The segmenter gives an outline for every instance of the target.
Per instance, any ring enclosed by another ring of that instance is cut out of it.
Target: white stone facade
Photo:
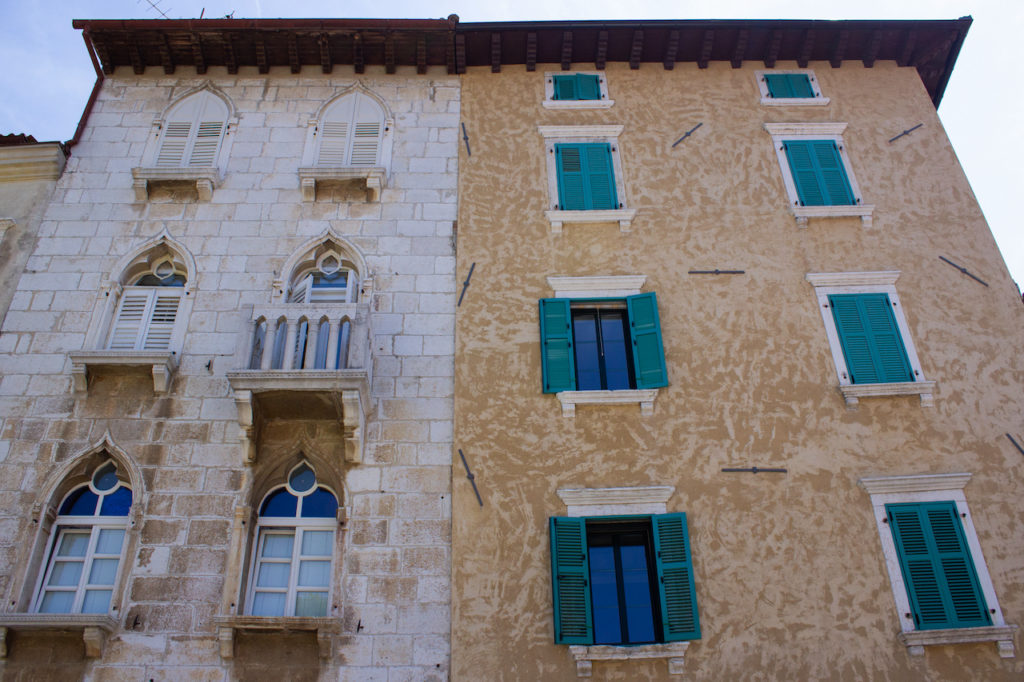
[[[47,547],[42,532],[48,507],[60,502],[56,474],[99,446],[118,451],[141,474],[134,505],[113,618],[117,624],[79,671],[89,679],[234,679],[260,676],[259,650],[275,652],[275,638],[299,637],[301,678],[372,681],[447,679],[450,653],[450,491],[453,406],[456,204],[459,80],[436,68],[421,76],[408,66],[389,76],[378,66],[356,75],[351,67],[336,67],[331,75],[276,67],[264,76],[247,66],[236,76],[219,67],[200,77],[186,68],[166,77],[153,68],[140,77],[123,68],[107,79],[40,226],[38,243],[16,288],[0,341],[0,583],[8,614],[29,612]],[[352,422],[344,399],[344,420],[268,417],[245,434],[228,373],[250,368],[253,310],[282,302],[274,283],[289,280],[283,269],[301,246],[320,236],[343,241],[359,260],[364,294],[354,326],[365,331],[370,361],[363,369],[364,388],[354,391],[363,422]],[[300,452],[319,463],[318,480],[335,480],[341,508],[328,623],[318,631],[319,662],[300,635],[238,629],[233,652],[229,617],[243,615],[238,601],[255,545],[249,526],[268,484]],[[193,260],[178,349],[171,353],[165,387],[138,373],[98,362],[73,377],[72,354],[102,346],[113,298],[120,295],[118,265],[149,241],[163,239]],[[304,199],[299,177],[310,121],[330,98],[357,84],[381,100],[392,117],[390,168],[377,198],[345,185]],[[208,200],[193,188],[172,184],[141,199],[132,184],[159,115],[183,93],[209,84],[233,106],[229,153]],[[7,666],[17,661],[19,647],[34,635],[11,624]],[[359,453],[347,450],[358,436]]]

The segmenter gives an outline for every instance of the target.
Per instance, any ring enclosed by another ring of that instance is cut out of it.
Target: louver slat
[[[553,517],[549,521],[551,544],[552,577],[555,627],[555,642],[559,644],[589,644],[593,642],[593,628],[590,593],[587,577],[588,571],[585,520],[581,518]]]
[[[112,350],[135,350],[138,346],[143,327],[151,301],[152,296],[151,292],[137,293],[131,293],[125,292],[122,297],[111,331],[108,347]]]
[[[584,210],[588,207],[586,201],[585,183],[581,145],[556,144],[556,160],[558,172],[559,206],[560,210]]]
[[[856,203],[837,145],[832,141],[813,141],[814,158],[824,191],[826,195],[825,205],[852,205]]]
[[[176,167],[180,166],[184,155],[192,125],[190,122],[168,122],[165,126],[163,140],[156,161],[156,167]]]
[[[323,166],[341,166],[345,164],[345,158],[348,141],[349,122],[330,121],[321,124],[320,133],[321,137],[319,154],[317,164]]]
[[[352,166],[377,166],[382,126],[379,122],[367,123],[361,122],[355,124],[353,139],[351,163]]]
[[[189,165],[195,167],[215,166],[216,155],[220,145],[224,122],[220,121],[204,121],[199,123],[195,140],[189,160]]]
[[[143,350],[169,350],[180,300],[180,296],[177,292],[172,295],[159,294],[155,296],[155,302],[153,306],[143,345]]]
[[[610,148],[609,144],[590,144],[584,145],[586,173],[586,178],[589,182],[590,200],[587,208],[597,210],[618,208]]]
[[[665,641],[700,639],[699,619],[686,519],[684,512],[652,516],[656,561]]]

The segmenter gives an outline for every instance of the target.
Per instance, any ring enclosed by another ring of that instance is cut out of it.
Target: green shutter
[[[629,321],[636,382],[637,389],[645,389],[661,387],[668,385],[662,338],[658,313],[656,294],[651,292],[627,297],[627,310]]]
[[[553,393],[576,389],[572,341],[570,299],[541,299],[539,303],[540,311],[540,330],[541,340],[543,393]]]
[[[776,99],[787,98],[813,98],[815,94],[811,85],[809,76],[805,74],[766,74],[764,77],[771,97]]]
[[[856,203],[838,148],[833,140],[820,140],[795,141],[790,140],[783,143],[800,204],[806,206],[841,205],[852,205]]]
[[[887,293],[873,294],[845,294],[829,295],[829,300],[851,382],[855,384],[904,382],[914,381],[914,377]]]
[[[593,143],[589,144],[555,144],[559,194],[559,209],[564,210],[593,210],[618,208],[616,187],[610,145],[605,143]]]
[[[886,509],[916,625],[921,630],[985,626],[992,623],[974,567],[954,502],[887,504]]]
[[[549,522],[551,545],[552,577],[555,644],[591,644],[593,640],[593,625],[589,584],[585,518],[551,517]]]
[[[576,74],[577,94],[578,100],[596,100],[600,99],[600,93],[599,76],[590,74]]]
[[[588,209],[614,209],[618,208],[610,145],[601,143],[583,145],[586,176],[589,182],[589,194]]]
[[[564,210],[583,210],[587,208],[586,185],[583,168],[582,147],[585,145],[571,144],[555,144],[558,177],[559,209]]]
[[[577,81],[574,75],[567,75],[553,75],[554,95],[553,100],[575,100],[579,99],[577,92]]]
[[[665,641],[672,641],[700,639],[700,628],[689,540],[685,513],[673,513],[652,516],[656,568]]]

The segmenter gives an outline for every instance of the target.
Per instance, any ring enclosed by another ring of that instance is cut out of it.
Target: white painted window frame
[[[937,382],[926,380],[895,285],[900,271],[879,271],[875,272],[809,273],[804,277],[813,287],[825,329],[841,392],[849,408],[856,408],[860,398],[900,395],[919,395],[922,406],[929,407],[934,405],[933,395]],[[912,382],[862,384],[855,384],[851,381],[828,296],[835,294],[859,294],[864,293],[886,293],[892,305],[892,310],[914,377]]]
[[[761,98],[760,103],[766,106],[824,106],[830,104],[830,98],[823,96],[816,77],[813,70],[807,69],[772,69],[754,71]],[[807,75],[815,97],[809,98],[773,98],[770,93],[765,75]]]
[[[1006,624],[987,567],[963,490],[972,477],[970,473],[942,474],[871,477],[861,478],[857,484],[869,494],[901,629],[900,639],[907,647],[910,655],[924,655],[924,646],[973,642],[995,641],[1000,655],[1003,659],[1015,657],[1013,638],[1017,626]],[[917,630],[912,615],[910,602],[885,506],[890,503],[954,502],[960,519],[973,564],[993,622],[993,626],[939,630]]]
[[[570,71],[553,71],[544,73],[545,93],[544,107],[550,109],[608,109],[614,105],[614,101],[609,98],[607,79],[605,71],[568,70]],[[600,98],[596,100],[554,100],[554,77],[564,75],[593,75],[598,77]]]
[[[280,616],[265,616],[269,618],[294,618],[295,603],[299,592],[313,590],[300,590],[298,584],[299,567],[302,560],[301,547],[303,534],[308,531],[329,531],[332,535],[330,566],[331,583],[323,589],[328,595],[326,613],[322,617],[330,617],[333,611],[334,601],[334,580],[337,557],[337,521],[333,518],[306,518],[292,517],[288,518],[258,516],[254,547],[251,558],[245,613],[252,614],[253,603],[258,589],[256,584],[261,555],[266,535],[290,531],[293,537],[292,558],[288,563],[290,567],[284,614]]]
[[[603,210],[562,210],[554,209],[545,211],[553,234],[561,234],[564,223],[618,223],[621,232],[630,232],[637,210],[628,208],[625,179],[623,170],[619,140],[624,125],[591,125],[587,126],[538,126],[538,131],[544,139],[548,184],[549,206],[554,207],[559,204],[558,179],[555,145],[560,143],[581,144],[589,143],[610,145],[616,189],[616,198],[620,208]]]
[[[860,217],[864,228],[868,228],[872,226],[874,206],[863,203],[862,194],[858,183],[842,136],[848,124],[844,122],[827,122],[823,123],[765,123],[764,128],[770,135],[782,175],[790,209],[796,220],[798,227],[806,227],[810,218],[850,217]],[[788,141],[808,141],[811,140],[830,140],[836,143],[856,203],[852,205],[818,206],[800,206],[797,189],[783,144]]]

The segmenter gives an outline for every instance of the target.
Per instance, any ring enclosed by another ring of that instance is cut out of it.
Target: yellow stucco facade
[[[918,72],[893,61],[808,64],[828,105],[776,106],[762,104],[755,64],[712,61],[708,67],[609,63],[604,71],[611,107],[599,109],[544,108],[546,73],[561,71],[558,64],[469,69],[462,77],[462,118],[470,143],[460,147],[457,274],[461,281],[476,264],[456,321],[455,447],[463,451],[483,500],[479,506],[456,451],[453,473],[452,679],[465,680],[573,680],[578,671],[568,646],[554,643],[548,518],[568,514],[559,489],[672,486],[665,511],[687,513],[702,637],[689,644],[681,676],[671,676],[665,659],[592,662],[594,680],[737,679],[1013,680],[1024,676],[1024,655],[1003,658],[995,641],[927,646],[919,656],[899,638],[902,626],[872,504],[861,478],[971,473],[962,490],[1005,624],[1024,620],[1024,509],[1021,505],[1024,458],[1006,435],[1021,441],[1024,364],[1017,349],[1024,334],[1024,309]],[[578,405],[566,418],[555,395],[543,393],[537,300],[556,296],[547,277],[644,275],[641,291],[657,293],[668,380],[647,416],[636,404]],[[918,394],[844,400],[818,297],[808,273],[898,273],[894,286],[919,363],[917,381],[935,381],[932,406]],[[553,147],[538,126],[623,126],[614,144],[621,164],[620,202],[637,212],[627,233],[616,223],[567,223],[553,232],[546,156]],[[864,205],[875,206],[869,222],[857,216],[794,219],[772,137],[765,126],[773,123],[846,123],[840,137]],[[753,466],[785,469],[785,473],[722,472]],[[985,287],[939,259],[962,265],[989,285]],[[688,274],[718,268],[743,274]]]

